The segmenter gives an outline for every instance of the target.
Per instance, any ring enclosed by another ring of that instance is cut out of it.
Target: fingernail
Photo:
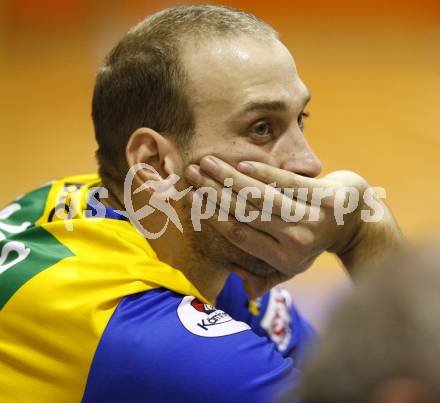
[[[200,165],[204,171],[208,171],[213,172],[217,169],[217,162],[211,157],[205,157],[203,158],[202,159]]]
[[[243,161],[245,162],[240,162],[237,167],[239,171],[246,174],[250,174],[253,172],[254,168],[254,167],[251,162]]]
[[[195,183],[198,183],[200,180],[201,176],[199,170],[199,168],[195,165],[191,165],[186,169],[185,173],[186,177],[191,181]]]

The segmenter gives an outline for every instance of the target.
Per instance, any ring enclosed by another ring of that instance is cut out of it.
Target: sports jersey
[[[216,302],[207,300],[181,271],[159,260],[149,243],[122,214],[106,208],[104,218],[96,216],[88,201],[101,181],[97,175],[82,175],[67,178],[46,185],[17,199],[0,212],[0,399],[1,403],[110,402],[264,402],[274,400],[279,392],[294,385],[298,374],[298,363],[305,348],[314,336],[314,331],[295,309],[288,294],[278,286],[258,300],[249,301],[238,276],[231,274]]]

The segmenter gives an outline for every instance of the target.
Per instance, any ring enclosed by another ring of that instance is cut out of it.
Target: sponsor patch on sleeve
[[[210,305],[202,302],[192,296],[185,296],[182,300],[177,309],[177,312],[179,319],[184,327],[190,332],[199,336],[208,337],[217,337],[229,335],[251,329],[246,323],[234,320],[229,314]]]
[[[291,303],[291,298],[289,292],[278,285],[271,290],[266,311],[260,323],[261,325],[266,331],[271,340],[276,344],[279,351],[284,351],[288,346],[292,336],[292,331],[291,324],[292,320],[290,311]]]

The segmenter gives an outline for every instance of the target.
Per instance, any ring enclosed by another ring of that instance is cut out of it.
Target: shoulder
[[[276,286],[260,298],[249,301],[241,280],[234,272],[229,278],[217,300],[217,306],[231,314],[237,320],[244,321],[249,324],[254,332],[258,335],[266,337],[274,343],[276,347],[283,355],[293,357],[298,364],[300,362],[305,353],[317,338],[317,334],[311,325],[301,316],[292,300],[289,292],[281,286]]]
[[[124,298],[117,308],[104,333],[93,360],[83,401],[134,402],[147,400],[158,402],[214,402],[238,401],[261,402],[281,383],[293,381],[296,375],[290,359],[284,359],[266,339],[255,335],[245,323],[236,321],[225,312],[205,304],[190,296],[182,296],[165,289],[158,289]]]

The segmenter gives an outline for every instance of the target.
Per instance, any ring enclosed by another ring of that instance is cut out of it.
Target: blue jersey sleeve
[[[274,402],[283,391],[291,388],[297,382],[298,370],[294,368],[292,358],[284,358],[267,338],[257,336],[245,323],[236,321],[225,312],[203,303],[192,297],[183,297],[168,290],[160,289],[124,298],[115,311],[99,343],[89,374],[83,402],[127,403],[142,402],[167,403],[231,403],[235,402],[257,403]]]
[[[273,342],[280,353],[285,357],[290,357],[294,359],[296,365],[298,365],[309,347],[317,338],[317,334],[311,325],[300,315],[292,301],[289,292],[278,285],[262,297],[256,300],[249,301],[241,280],[239,276],[233,273],[229,277],[222,291],[217,300],[217,307],[228,312],[235,320],[246,322],[257,335],[266,337]]]

